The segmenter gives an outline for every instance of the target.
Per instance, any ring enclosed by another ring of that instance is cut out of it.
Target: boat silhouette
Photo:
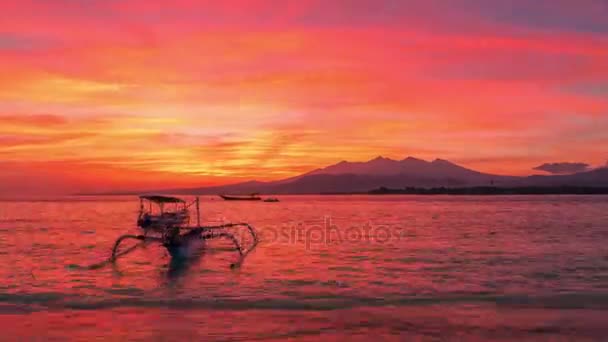
[[[258,201],[263,199],[257,194],[255,193],[248,195],[226,195],[220,194],[219,196],[225,200],[232,201]]]

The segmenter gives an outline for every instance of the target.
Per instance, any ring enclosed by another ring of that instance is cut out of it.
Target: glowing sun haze
[[[1,1],[0,7],[0,193],[62,192],[219,184],[252,179],[267,180],[284,178],[343,160],[362,161],[381,155],[398,159],[411,155],[426,159],[442,158],[482,171],[503,174],[528,174],[545,162],[582,162],[600,166],[608,157],[608,4],[603,0],[565,0],[359,1],[171,1],[77,0],[37,1]]]

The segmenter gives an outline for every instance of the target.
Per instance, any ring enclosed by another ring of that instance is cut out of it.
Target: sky
[[[608,2],[604,0],[384,0],[186,1],[66,0],[44,1],[0,1],[0,194],[57,193],[213,185],[254,179],[269,180],[285,178],[344,160],[365,161],[380,155],[398,160],[410,156],[431,160],[439,157],[484,172],[519,175],[535,174],[540,164],[565,162],[604,165],[608,157]]]

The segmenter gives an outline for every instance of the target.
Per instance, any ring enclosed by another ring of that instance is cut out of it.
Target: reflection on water
[[[188,257],[189,258],[170,258],[165,275],[170,282],[177,283],[181,278],[185,278],[193,268],[200,266],[201,259],[204,253],[199,253]]]
[[[0,252],[4,262],[0,266],[0,318],[12,339],[54,338],[163,339],[190,338],[220,340],[283,340],[317,340],[320,333],[325,338],[365,340],[372,336],[398,340],[405,338],[440,339],[600,339],[608,333],[604,319],[608,304],[608,196],[421,197],[415,196],[283,196],[280,203],[231,203],[204,197],[202,207],[205,223],[250,222],[259,230],[262,241],[240,268],[229,268],[239,258],[229,244],[213,240],[202,254],[186,259],[171,259],[164,248],[156,244],[143,245],[114,263],[107,263],[115,238],[125,233],[139,233],[133,224],[138,205],[135,198],[93,198],[52,201],[0,202]]]

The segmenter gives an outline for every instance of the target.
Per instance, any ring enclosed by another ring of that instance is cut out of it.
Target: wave
[[[575,293],[537,296],[521,295],[504,295],[482,294],[431,296],[416,296],[383,298],[361,297],[347,297],[343,296],[331,298],[326,296],[317,298],[312,297],[302,298],[295,297],[289,298],[261,298],[257,299],[243,298],[185,298],[131,297],[110,298],[98,297],[85,297],[51,292],[46,293],[0,293],[0,305],[5,308],[10,304],[21,309],[34,310],[72,309],[85,310],[95,310],[134,307],[147,308],[157,308],[191,310],[291,310],[322,311],[348,309],[364,307],[444,305],[475,304],[489,304],[501,307],[559,309],[590,309],[603,310],[608,309],[608,293]]]

